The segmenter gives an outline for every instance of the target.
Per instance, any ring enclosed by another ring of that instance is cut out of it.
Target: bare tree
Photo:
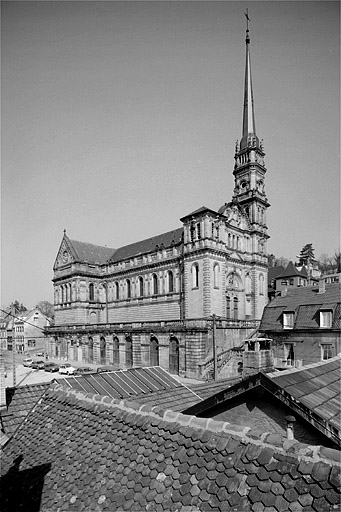
[[[40,301],[36,306],[37,310],[38,308],[40,312],[47,317],[53,319],[54,317],[54,306],[48,301],[46,300],[42,300],[44,301]]]

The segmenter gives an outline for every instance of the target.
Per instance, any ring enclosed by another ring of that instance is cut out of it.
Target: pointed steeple
[[[250,39],[248,22],[250,22],[247,9],[245,14],[247,23],[246,34],[246,58],[245,71],[244,94],[243,119],[242,137],[240,143],[240,148],[241,150],[249,146],[253,146],[260,147],[258,138],[256,134],[256,130],[254,110],[254,105],[252,83],[250,49],[249,50],[250,43]]]

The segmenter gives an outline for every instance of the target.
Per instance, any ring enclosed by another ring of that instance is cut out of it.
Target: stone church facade
[[[200,365],[212,353],[213,317],[217,328],[215,336],[219,351],[225,352],[237,345],[258,325],[267,301],[267,223],[266,216],[269,205],[265,192],[265,168],[263,147],[256,133],[249,48],[250,39],[247,31],[242,139],[235,147],[234,188],[231,200],[215,211],[204,206],[180,218],[182,226],[172,231],[116,249],[71,240],[65,231],[54,265],[54,289],[55,325],[47,330],[50,356],[101,364],[114,364],[123,368],[159,364],[174,373],[189,376],[201,376]]]

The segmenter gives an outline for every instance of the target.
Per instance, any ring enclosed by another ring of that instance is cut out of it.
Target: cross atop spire
[[[244,14],[246,18],[246,42],[247,44],[250,43],[249,32],[249,27],[248,23],[250,20],[249,16],[248,15],[248,9],[246,9],[246,12]]]

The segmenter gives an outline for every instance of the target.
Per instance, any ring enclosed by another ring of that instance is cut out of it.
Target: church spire
[[[256,134],[256,130],[254,110],[254,105],[252,84],[250,52],[249,48],[250,44],[249,25],[249,20],[248,11],[247,9],[245,14],[247,23],[246,34],[246,57],[245,72],[244,93],[243,122],[242,137],[240,143],[240,148],[241,150],[249,146],[253,146],[260,147],[258,138]]]

